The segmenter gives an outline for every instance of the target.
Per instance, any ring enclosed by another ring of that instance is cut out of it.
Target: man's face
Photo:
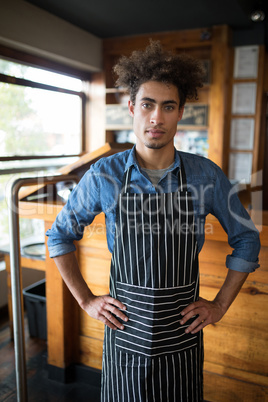
[[[181,120],[184,108],[179,108],[180,101],[177,88],[171,84],[166,84],[155,81],[148,81],[141,85],[137,93],[136,98],[135,105],[129,100],[129,110],[130,114],[133,118],[133,124],[134,132],[137,138],[137,149],[144,146],[153,149],[160,149],[168,146],[173,148],[173,139],[177,129],[177,123]]]

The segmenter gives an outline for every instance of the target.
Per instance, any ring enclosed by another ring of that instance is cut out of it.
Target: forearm
[[[224,283],[221,288],[214,300],[214,302],[218,304],[223,312],[224,315],[232,303],[235,299],[247,278],[248,274],[248,273],[241,272],[230,269],[229,269],[225,280]]]
[[[82,309],[88,301],[94,297],[94,296],[88,287],[86,283],[81,274],[77,260],[74,252],[73,252],[60,256],[54,257],[54,260],[61,275],[64,281],[74,297],[77,301]]]
[[[200,297],[199,300],[189,305],[181,312],[183,318],[179,321],[183,326],[191,317],[198,316],[191,325],[184,331],[187,333],[189,332],[194,333],[198,332],[206,326],[217,322],[221,319],[228,309],[236,297],[245,281],[249,273],[244,273],[237,271],[229,269],[224,283],[221,288],[217,295],[213,301],[209,301],[204,299]]]
[[[95,296],[91,291],[87,285],[80,272],[79,266],[74,252],[73,252],[60,256],[53,258],[63,279],[70,291],[81,307],[90,316],[101,321],[112,329],[124,329],[124,327],[117,317],[124,321],[128,320],[127,316],[120,310],[127,310],[123,303],[107,295],[101,296]]]

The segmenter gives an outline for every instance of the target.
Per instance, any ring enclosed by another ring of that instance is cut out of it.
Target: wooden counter
[[[268,400],[268,314],[266,306],[268,301],[268,227],[265,212],[264,217],[264,225],[260,235],[261,239],[260,266],[254,273],[250,274],[241,291],[228,311],[221,321],[204,329],[205,355],[204,373],[205,399],[209,401],[263,401]],[[206,236],[206,242],[200,254],[200,296],[212,300],[221,286],[226,274],[225,261],[226,255],[231,253],[231,249],[227,242],[227,236],[217,221],[212,217],[207,221],[215,226],[215,237],[213,234]]]

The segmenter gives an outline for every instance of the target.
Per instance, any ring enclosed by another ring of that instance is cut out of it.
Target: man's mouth
[[[146,130],[146,131],[150,136],[154,138],[158,138],[162,136],[164,133],[165,135],[165,131],[160,129],[149,128],[149,129]]]

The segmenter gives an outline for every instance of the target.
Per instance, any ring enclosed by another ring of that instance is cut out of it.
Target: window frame
[[[81,111],[81,152],[77,154],[67,155],[29,155],[25,156],[21,155],[7,156],[0,156],[0,162],[20,160],[54,159],[62,159],[82,156],[86,151],[86,119],[87,121],[86,110],[87,96],[86,92],[79,92],[50,85],[39,83],[21,78],[14,77],[0,73],[0,82],[34,88],[75,95],[79,96],[81,99],[82,110]],[[4,59],[11,62],[15,62],[29,66],[42,69],[60,74],[68,75],[72,77],[80,79],[83,81],[91,82],[92,76],[90,72],[81,70],[37,56],[7,47],[3,45],[0,45],[0,58]],[[25,171],[33,170],[25,167],[18,170]],[[1,169],[0,174],[6,174],[6,170],[6,169]],[[35,170],[41,170],[37,165]],[[14,168],[14,172],[18,171]]]

